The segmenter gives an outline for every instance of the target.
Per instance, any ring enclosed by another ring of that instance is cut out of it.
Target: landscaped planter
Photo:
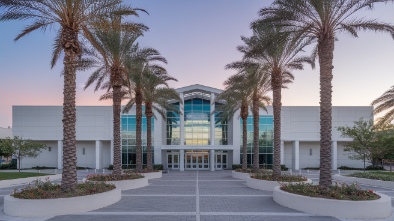
[[[339,200],[329,199],[310,197],[289,193],[281,190],[279,186],[274,188],[273,197],[275,202],[283,206],[296,210],[312,214],[342,218],[367,219],[371,219],[384,218],[390,216],[392,212],[391,198],[383,194],[377,193],[381,198],[376,200],[355,201],[345,200]]]
[[[156,172],[142,173],[140,174],[142,175],[146,178],[148,179],[152,179],[161,178],[162,176],[162,171],[160,171]]]
[[[27,217],[34,217],[55,216],[60,215],[73,214],[82,212],[86,212],[108,206],[117,202],[121,199],[121,191],[119,187],[110,191],[105,192],[91,195],[82,196],[66,198],[50,199],[21,199],[15,198],[9,195],[4,197],[4,213],[10,216]]]
[[[333,180],[335,180],[345,182],[357,183],[369,185],[382,187],[389,188],[394,188],[394,182],[392,181],[386,181],[370,179],[362,178],[352,177],[337,175],[333,175]]]
[[[133,189],[135,189],[147,186],[148,184],[148,180],[145,176],[144,178],[132,179],[128,180],[110,181],[106,181],[106,183],[111,183],[115,185],[116,187],[121,189],[121,191]]]
[[[246,180],[249,176],[250,178],[250,173],[246,173],[240,172],[232,171],[232,177],[238,179]]]
[[[38,179],[40,180],[44,180],[48,178],[50,181],[57,180],[62,178],[62,174],[57,174],[55,175],[50,175],[33,177],[23,178],[7,180],[4,180],[0,181],[0,188],[4,188],[9,187],[14,185],[18,185],[27,184]]]
[[[299,182],[284,182],[272,181],[257,179],[251,178],[249,177],[245,180],[247,181],[246,185],[251,188],[256,189],[268,191],[274,191],[274,188],[281,185],[279,184],[282,183],[291,184],[304,183],[312,183],[312,181],[313,180],[307,179],[307,181]]]

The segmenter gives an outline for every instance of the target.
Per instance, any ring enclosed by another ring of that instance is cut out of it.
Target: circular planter
[[[251,188],[261,190],[270,191],[274,191],[274,188],[278,186],[280,186],[281,183],[291,184],[304,183],[312,183],[312,180],[308,179],[306,180],[308,181],[298,182],[284,182],[272,181],[257,179],[251,178],[249,177],[245,180],[247,181],[246,185]]]
[[[374,186],[389,188],[394,188],[394,182],[392,181],[386,181],[370,179],[363,178],[351,177],[338,175],[334,175],[332,176],[333,180],[344,182],[358,183],[363,184]]]
[[[232,177],[238,179],[246,180],[249,176],[250,178],[250,173],[246,173],[240,172],[232,171]]]
[[[161,178],[162,176],[162,171],[157,171],[159,172],[152,172],[146,173],[142,173],[143,176],[148,179],[152,179]]]
[[[341,218],[364,219],[371,219],[384,218],[390,216],[392,212],[391,198],[383,194],[377,193],[381,198],[377,200],[356,201],[327,199],[321,198],[310,197],[289,193],[281,190],[280,187],[274,187],[273,198],[275,202],[283,206],[303,212],[324,216],[331,216]]]
[[[116,189],[106,192],[90,195],[66,198],[50,199],[21,199],[15,198],[9,195],[4,197],[4,213],[10,216],[27,217],[36,217],[55,216],[60,215],[73,214],[82,212],[86,212],[108,206],[117,202],[121,199],[121,191],[118,187]]]
[[[113,184],[122,191],[126,190],[135,189],[147,186],[149,183],[148,184],[148,180],[145,176],[144,178],[133,179],[129,180],[110,181],[106,181],[106,183],[110,183]],[[93,182],[98,182],[96,181],[90,181]],[[87,181],[89,181],[88,179]]]

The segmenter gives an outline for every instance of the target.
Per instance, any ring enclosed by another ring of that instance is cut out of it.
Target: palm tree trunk
[[[136,106],[136,170],[139,172],[143,171],[142,170],[142,139],[141,135],[142,119],[142,93],[141,88],[137,87],[135,96]]]
[[[282,77],[280,72],[276,70],[276,72],[272,74],[271,86],[273,90],[273,106],[274,128],[274,140],[273,173],[273,178],[275,179],[281,176],[280,158],[281,154],[281,147],[280,149],[281,141],[281,104],[282,106],[281,99]]]
[[[253,147],[254,151],[253,164],[254,169],[259,169],[259,110],[257,93],[254,93],[253,102],[253,125],[254,129],[253,136]]]
[[[242,168],[243,170],[247,169],[247,123],[248,111],[248,107],[246,101],[242,101],[241,114],[243,135],[242,138],[242,149],[243,153],[242,158]]]
[[[121,173],[121,147],[120,142],[121,144],[120,131],[120,124],[121,102],[121,86],[119,85],[114,85],[113,88],[113,140],[113,170],[113,174],[118,175],[122,174]]]
[[[332,125],[332,80],[333,76],[332,72],[333,66],[334,36],[324,36],[319,40],[318,47],[318,52],[320,68],[320,144],[321,148],[320,153],[320,185],[327,188],[332,184],[331,168],[331,135]]]
[[[77,179],[76,164],[77,160],[76,151],[76,106],[75,102],[76,96],[76,62],[77,56],[79,56],[81,51],[78,39],[78,33],[70,29],[63,28],[62,33],[62,41],[63,49],[65,53],[64,58],[64,88],[63,93],[64,95],[63,108],[63,169],[62,174],[61,189],[66,192],[70,192],[75,190],[77,186]]]
[[[152,157],[152,148],[151,129],[151,120],[153,115],[152,111],[152,107],[150,104],[146,104],[145,111],[146,116],[147,120],[147,168],[149,171],[153,170]]]

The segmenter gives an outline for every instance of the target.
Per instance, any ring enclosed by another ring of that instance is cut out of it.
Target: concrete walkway
[[[264,220],[265,221],[314,221],[337,221],[338,219],[331,217],[324,217],[303,213],[283,207],[275,203],[272,198],[272,192],[256,190],[249,188],[244,185],[244,181],[231,178],[231,171],[217,171],[213,172],[205,171],[192,171],[178,172],[172,171],[168,174],[164,174],[161,179],[150,180],[150,185],[146,187],[122,192],[122,199],[117,203],[105,208],[81,214],[33,219],[24,219],[7,216],[1,213],[0,220],[8,220],[12,221],[21,220],[44,221],[44,220],[55,221],[77,220],[84,221],[101,221],[107,220],[116,221],[120,220],[141,221],[155,220],[160,221],[256,221]],[[381,188],[367,187],[384,193],[394,198],[394,190],[383,189]],[[305,175],[318,182],[318,175],[317,171],[305,171]],[[0,189],[0,195],[8,194],[13,191],[9,189]],[[394,220],[394,216],[384,219],[379,221]],[[1,202],[1,208],[4,201],[0,198]]]

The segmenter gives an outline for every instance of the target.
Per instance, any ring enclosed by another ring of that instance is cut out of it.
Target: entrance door
[[[209,169],[209,156],[208,152],[186,152],[185,155],[185,168],[188,169],[200,170]]]
[[[228,154],[226,153],[220,152],[216,152],[215,155],[215,167],[217,170],[226,169],[227,169],[227,162]]]
[[[179,152],[169,152],[168,151],[167,156],[168,169],[179,169]]]

